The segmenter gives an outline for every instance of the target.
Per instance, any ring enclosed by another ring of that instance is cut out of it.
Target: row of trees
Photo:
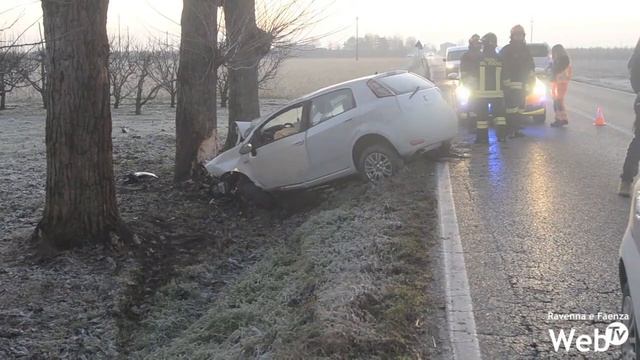
[[[229,125],[239,119],[252,119],[260,116],[258,93],[260,78],[268,75],[269,71],[260,72],[260,64],[278,63],[278,59],[302,42],[300,37],[317,19],[303,0],[282,0],[277,8],[264,0],[262,11],[256,11],[256,0],[183,0],[179,53],[167,46],[141,51],[129,46],[123,46],[120,37],[117,45],[110,41],[114,50],[110,52],[106,24],[109,0],[78,0],[72,1],[42,0],[45,46],[44,52],[46,73],[45,80],[47,174],[44,216],[34,231],[34,237],[56,248],[67,248],[87,243],[127,240],[132,235],[120,218],[116,201],[112,157],[111,94],[120,91],[120,99],[128,92],[126,74],[135,73],[135,97],[141,104],[154,96],[162,89],[168,92],[175,90],[176,118],[176,149],[174,179],[178,183],[198,176],[205,161],[215,156],[220,148],[217,135],[216,98],[218,88],[228,89]],[[219,86],[218,73],[223,65],[226,70],[227,85]],[[219,19],[220,7],[224,16]]]
[[[177,82],[179,62],[179,45],[169,42],[168,37],[164,40],[149,41],[145,44],[133,40],[128,36],[123,37],[119,35],[110,37],[109,42],[110,51],[108,68],[110,81],[110,91],[112,106],[117,109],[127,100],[135,105],[135,114],[141,114],[144,105],[153,100],[163,91],[170,100],[170,107],[175,109],[177,94]],[[43,107],[47,107],[46,86],[46,75],[47,71],[44,45],[29,47],[8,46],[0,55],[0,110],[6,110],[6,98],[16,89],[30,87],[41,96]],[[262,85],[275,76],[281,63],[289,54],[288,48],[270,49],[265,56],[260,59],[258,66],[258,83]],[[217,74],[217,85],[221,107],[226,107],[229,99],[229,87],[228,65],[224,60],[216,64]],[[229,51],[226,47],[227,41],[223,40],[218,45],[217,53],[223,54]]]

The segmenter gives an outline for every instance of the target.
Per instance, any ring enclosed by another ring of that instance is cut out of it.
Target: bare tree
[[[7,95],[17,88],[21,87],[23,84],[22,69],[27,53],[17,48],[9,48],[0,56],[0,110],[6,110],[6,101]]]
[[[179,64],[179,52],[167,39],[163,42],[161,41],[157,43],[158,49],[156,54],[153,58],[153,67],[150,75],[160,87],[163,90],[170,96],[170,107],[175,109],[177,92],[177,79]]]
[[[228,70],[226,66],[222,65],[217,70],[218,75],[217,82],[217,87],[220,99],[220,108],[226,108],[228,103],[229,93],[229,83]]]
[[[44,44],[44,39],[42,35],[40,24],[38,26],[40,36],[41,44],[35,47],[24,61],[21,70],[21,74],[23,81],[31,86],[35,91],[39,93],[42,99],[43,107],[47,109],[47,75],[46,52]]]
[[[110,39],[110,48],[112,49],[109,60],[110,93],[113,98],[113,107],[118,110],[122,101],[130,97],[134,92],[134,87],[130,86],[130,81],[136,71],[136,64],[133,58],[131,41],[128,33],[125,39],[119,33],[117,37],[113,36]]]
[[[285,0],[274,6],[266,1],[260,1],[256,8],[256,0],[225,0],[224,5],[224,15],[227,49],[225,56],[225,64],[228,70],[229,84],[229,130],[224,148],[231,148],[237,141],[235,122],[239,120],[247,121],[260,117],[259,100],[258,94],[259,86],[275,75],[279,66],[292,49],[318,40],[319,37],[310,37],[306,31],[321,20],[321,15],[314,7],[315,0]],[[273,57],[265,58],[271,51],[275,52]]]
[[[203,162],[215,156],[218,150],[216,107],[216,80],[217,20],[218,1],[208,0],[183,0],[183,8],[181,22],[181,32],[180,61],[178,75],[178,87],[176,121],[176,140],[175,181],[180,182],[191,178],[201,170]]]
[[[47,94],[49,98],[46,121],[47,176],[46,185],[46,199],[43,217],[35,230],[34,237],[56,248],[68,248],[87,243],[114,241],[113,233],[125,240],[131,235],[121,221],[117,207],[112,160],[112,126],[110,109],[108,68],[109,46],[106,27],[108,0],[80,0],[74,1],[42,0],[47,59],[49,65]]]
[[[145,48],[141,46],[135,48],[133,56],[135,65],[135,115],[141,115],[142,111],[142,107],[155,98],[162,87],[161,83],[155,81],[151,74],[152,74],[153,67],[159,55],[157,51],[151,46]]]

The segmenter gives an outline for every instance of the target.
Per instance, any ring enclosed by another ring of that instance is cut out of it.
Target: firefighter
[[[500,53],[500,57],[503,65],[502,74],[504,96],[506,107],[506,116],[508,131],[512,137],[520,137],[524,135],[519,131],[522,126],[523,113],[525,112],[526,98],[528,91],[534,87],[535,83],[535,67],[533,59],[526,45],[524,28],[520,25],[516,25],[511,29],[510,36],[510,43],[503,48]]]
[[[640,161],[640,40],[639,38],[633,54],[628,64],[632,89],[636,94],[636,98],[634,102],[635,119],[634,126],[634,131],[635,135],[628,148],[626,157],[624,162],[618,194],[624,197],[631,197],[632,182],[638,173],[638,164]]]
[[[497,36],[493,33],[488,33],[482,37],[481,42],[483,47],[479,64],[478,77],[478,86],[475,93],[476,100],[476,105],[475,112],[477,113],[476,142],[481,143],[488,143],[488,136],[490,115],[493,116],[497,137],[500,142],[506,140],[506,123],[504,97],[501,81],[502,71],[502,64],[501,60],[496,52],[497,44]]]
[[[477,121],[476,106],[476,100],[475,93],[478,87],[479,65],[480,63],[482,46],[480,36],[477,34],[473,34],[469,40],[469,49],[462,55],[460,62],[460,86],[466,87],[470,92],[470,96],[467,103],[469,123],[473,124]]]

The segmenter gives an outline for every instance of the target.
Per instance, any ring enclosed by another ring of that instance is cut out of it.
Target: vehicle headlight
[[[463,86],[458,86],[456,89],[456,96],[458,101],[461,105],[465,105],[468,103],[471,93],[471,92],[467,87]]]
[[[455,68],[455,64],[453,63],[447,63],[446,66],[447,69],[451,69]]]
[[[536,81],[534,89],[534,93],[536,96],[543,97],[546,95],[547,88],[546,86],[540,79],[536,78]]]

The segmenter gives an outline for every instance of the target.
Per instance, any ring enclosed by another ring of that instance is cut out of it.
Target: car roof
[[[376,79],[405,73],[409,72],[405,70],[396,70],[394,71],[390,71],[378,74],[370,75],[350,80],[323,88],[302,96],[288,103],[289,104],[305,101],[323,94],[327,93],[343,88],[348,88],[354,85],[361,83],[366,82],[372,79]]]
[[[450,47],[446,50],[447,52],[451,51],[455,51],[468,50],[468,46],[453,46],[455,47]]]

